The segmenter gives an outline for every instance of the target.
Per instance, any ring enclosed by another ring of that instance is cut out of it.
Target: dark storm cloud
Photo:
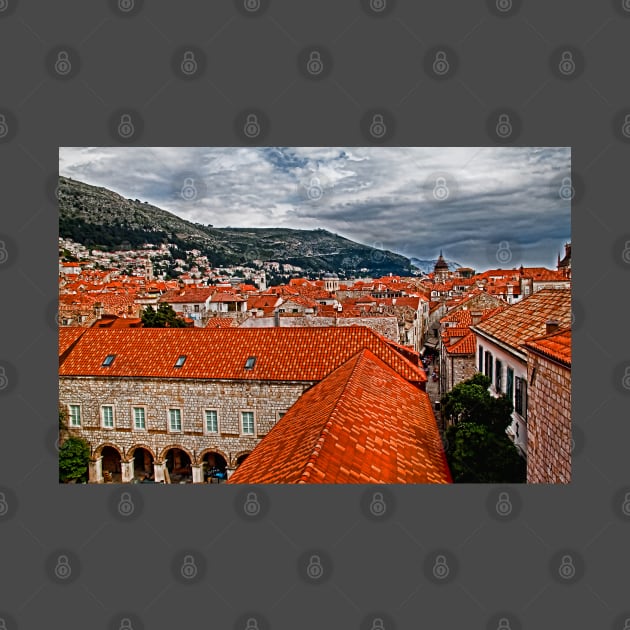
[[[310,229],[319,226],[360,242],[423,258],[434,258],[442,248],[446,258],[478,268],[489,267],[488,253],[496,243],[508,241],[525,257],[524,264],[553,266],[564,242],[570,240],[570,203],[559,195],[564,180],[570,177],[570,149],[497,147],[465,148],[388,148],[380,147],[314,148],[292,147],[241,148],[123,148],[61,148],[60,153],[60,174],[109,188],[125,196],[145,200],[190,220],[220,226],[279,226]],[[201,193],[193,199],[184,199],[180,193],[186,180],[193,180]],[[314,181],[321,188],[322,196],[314,201],[306,195]],[[436,184],[443,182],[450,192],[444,200],[434,195]]]

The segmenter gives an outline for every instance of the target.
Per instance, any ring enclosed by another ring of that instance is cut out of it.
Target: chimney
[[[280,315],[278,309],[274,310],[274,326],[276,327],[280,327]]]
[[[479,311],[471,311],[471,315],[472,325],[475,325],[479,323],[483,314]]]
[[[553,333],[557,331],[559,327],[559,322],[556,320],[547,320],[545,325],[546,329],[545,334],[548,335]]]

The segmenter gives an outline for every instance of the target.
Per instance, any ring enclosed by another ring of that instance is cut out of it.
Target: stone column
[[[164,472],[166,465],[166,461],[159,462],[154,460],[154,479],[156,483],[163,482],[165,479]]]
[[[102,464],[102,456],[89,460],[89,483],[103,483]]]
[[[133,458],[128,461],[121,461],[121,472],[122,480],[121,478],[122,483],[129,483],[133,481],[134,475],[134,460]]]
[[[226,469],[227,480],[228,479],[229,479],[232,474],[236,469],[236,467],[229,467],[229,465]]]
[[[203,483],[203,466],[200,464],[196,464],[191,465],[192,471],[192,479],[193,483]]]

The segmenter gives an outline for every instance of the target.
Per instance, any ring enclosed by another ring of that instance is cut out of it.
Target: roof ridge
[[[338,405],[346,390],[357,368],[361,361],[362,356],[366,351],[375,356],[368,348],[363,348],[337,368],[328,374],[320,383],[331,376],[336,372],[344,367],[354,359],[355,363],[340,390],[339,394],[336,398],[326,422],[322,428],[310,454],[298,479],[298,483],[307,481],[310,477],[312,468],[309,464],[314,465],[318,458],[323,444],[328,434],[333,423],[333,417]]]

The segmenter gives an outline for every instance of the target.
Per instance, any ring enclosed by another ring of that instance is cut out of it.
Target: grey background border
[[[0,616],[8,630],[57,626],[65,628],[166,628],[204,625],[225,628],[380,628],[460,628],[623,628],[629,618],[630,519],[621,508],[629,489],[627,391],[622,378],[630,362],[625,289],[630,268],[622,255],[630,236],[627,214],[630,137],[623,136],[623,123],[630,110],[630,6],[622,0],[581,3],[563,1],[400,0],[396,2],[268,0],[252,13],[235,1],[134,1],[132,11],[121,11],[116,0],[39,2],[0,0],[0,235],[7,258],[0,266],[2,292],[0,361],[9,382],[0,392],[0,493]],[[505,141],[493,134],[495,116],[510,111],[515,134],[506,141],[520,145],[571,146],[576,193],[572,211],[574,266],[574,480],[570,486],[508,488],[519,503],[518,517],[503,521],[492,512],[497,487],[393,487],[390,517],[379,522],[362,509],[366,487],[265,488],[266,514],[250,523],[238,508],[237,488],[147,487],[129,523],[112,511],[121,490],[113,487],[58,487],[55,443],[56,373],[57,216],[54,195],[59,146],[130,144],[159,146],[322,145],[486,146]],[[441,47],[455,54],[449,75],[434,76],[426,54]],[[183,75],[174,60],[178,50],[200,50],[198,75]],[[256,138],[243,137],[238,122],[250,111],[258,111],[264,128]],[[304,71],[304,54],[318,48],[326,70],[315,78]],[[388,130],[384,137],[371,139],[364,120],[381,111]],[[303,559],[319,553],[326,580],[309,579]],[[134,135],[126,139],[116,135],[117,122],[124,112],[134,116]],[[558,72],[558,54],[572,50],[576,67],[571,77]],[[194,580],[182,579],[181,560],[192,553],[198,566]],[[436,579],[432,569],[438,554],[450,562],[448,580]],[[54,68],[60,50],[68,50],[71,70],[62,76]],[[71,580],[54,574],[60,555],[68,556]],[[575,570],[567,580],[558,571],[563,556],[570,556]]]

